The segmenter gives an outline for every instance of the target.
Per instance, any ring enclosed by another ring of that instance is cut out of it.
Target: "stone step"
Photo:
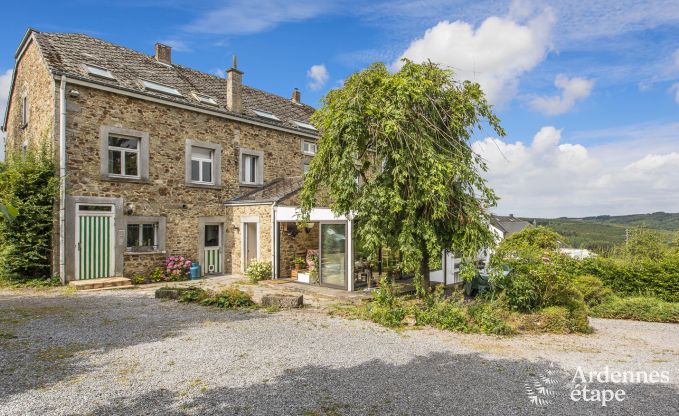
[[[133,286],[130,279],[123,277],[113,277],[109,278],[105,278],[70,281],[69,286],[73,287],[77,290],[108,289],[106,288],[124,288]]]

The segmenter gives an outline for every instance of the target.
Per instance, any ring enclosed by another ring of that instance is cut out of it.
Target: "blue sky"
[[[163,0],[111,1],[75,0],[56,2],[9,2],[3,6],[4,19],[0,41],[0,91],[3,107],[15,49],[28,26],[43,31],[82,32],[150,54],[156,41],[172,44],[174,62],[218,75],[229,66],[232,54],[236,53],[247,84],[288,97],[295,86],[302,90],[302,100],[316,107],[328,89],[338,87],[346,76],[380,59],[397,71],[399,58],[430,59],[457,70],[459,77],[478,81],[488,94],[502,120],[508,136],[499,138],[480,133],[474,146],[489,162],[487,177],[502,199],[496,212],[541,216],[616,214],[679,210],[679,79],[679,1],[600,0],[591,4],[579,0],[547,1],[498,1],[412,0],[374,1],[316,0],[207,1]]]

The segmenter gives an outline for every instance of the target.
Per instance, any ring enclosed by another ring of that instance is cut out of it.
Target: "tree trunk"
[[[420,272],[422,276],[422,283],[423,289],[428,293],[430,287],[430,283],[429,266],[430,258],[426,243],[424,241],[421,245],[422,253],[422,258],[420,266]]]

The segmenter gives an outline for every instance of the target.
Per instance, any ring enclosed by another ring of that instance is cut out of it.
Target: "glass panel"
[[[119,175],[123,172],[121,170],[122,162],[122,152],[114,150],[109,150],[109,162],[108,173],[113,174]]]
[[[191,180],[194,181],[200,181],[200,163],[201,162],[192,160],[191,163]]]
[[[155,237],[155,228],[156,228],[155,224],[142,224],[142,239],[141,244],[146,247],[152,248],[156,246]]]
[[[345,251],[346,243],[346,224],[321,224],[320,232],[321,236],[320,272],[321,282],[327,285],[345,287],[346,267]]]
[[[125,175],[130,176],[138,176],[138,154],[130,152],[125,152]]]
[[[92,211],[107,212],[111,212],[112,210],[112,206],[108,206],[90,205],[80,205],[79,208],[80,211]]]
[[[127,224],[127,247],[132,249],[137,247],[141,245],[139,239],[139,230],[140,224]]]
[[[251,156],[250,159],[250,167],[249,165],[250,177],[249,182],[256,183],[257,181],[256,172],[256,168],[258,157],[256,156]]]
[[[205,234],[204,247],[219,247],[219,225],[205,225]]]
[[[205,182],[212,182],[212,163],[210,162],[206,161],[202,162],[203,171],[202,172],[203,176],[202,181]]]
[[[138,139],[132,138],[128,138],[111,136],[109,139],[109,146],[115,147],[119,147],[129,149],[138,149]]]
[[[307,173],[310,169],[310,164],[308,163],[304,163],[304,165],[303,169],[304,173]]]

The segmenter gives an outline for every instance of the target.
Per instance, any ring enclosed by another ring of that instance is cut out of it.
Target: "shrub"
[[[493,302],[479,302],[469,306],[468,311],[473,323],[473,326],[476,331],[495,335],[510,335],[515,332],[509,323],[510,317],[510,312],[505,308],[500,305]]]
[[[591,315],[595,317],[618,319],[630,319],[642,321],[657,322],[679,323],[679,303],[668,302],[652,297],[630,297],[626,298],[612,297],[605,302],[591,309]]]
[[[581,275],[576,277],[573,281],[575,288],[583,295],[584,301],[590,308],[604,302],[607,298],[611,296],[612,292],[609,288],[604,287],[603,281],[595,276],[589,275]]]
[[[401,324],[406,315],[406,310],[401,304],[395,304],[390,306],[381,304],[377,302],[372,302],[367,307],[370,320],[381,325],[392,328],[401,326]]]
[[[439,300],[430,305],[427,305],[423,308],[416,308],[415,313],[416,323],[419,325],[428,325],[447,330],[464,332],[468,332],[468,316],[463,305],[458,302],[447,300]]]
[[[11,205],[18,211],[13,221],[0,220],[0,277],[18,281],[51,278],[52,235],[54,208],[54,201],[57,191],[58,180],[55,175],[55,166],[48,150],[29,151],[24,154],[9,154],[6,163],[0,163],[0,202]]]
[[[524,329],[533,332],[567,333],[570,332],[569,317],[569,313],[568,309],[562,306],[552,306],[542,309],[541,311],[531,314],[523,315],[522,320]]]
[[[250,282],[255,283],[259,281],[271,278],[272,274],[272,267],[271,262],[262,262],[255,260],[251,260],[247,268],[245,273],[247,278]]]
[[[169,256],[164,260],[163,265],[164,270],[162,276],[162,281],[175,281],[188,280],[192,261],[182,256]],[[151,281],[155,281],[154,279],[156,272],[155,270]]]

